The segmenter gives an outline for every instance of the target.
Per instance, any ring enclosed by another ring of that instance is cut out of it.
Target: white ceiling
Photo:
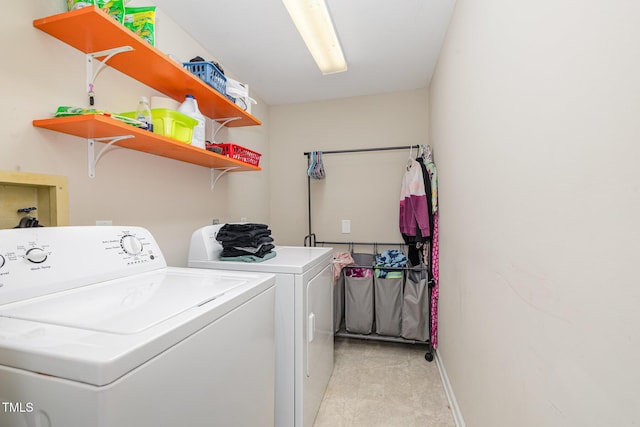
[[[326,0],[349,67],[347,72],[330,75],[321,74],[298,33],[281,0],[242,0],[220,1],[194,0],[155,0],[156,5],[173,19],[217,59],[221,66],[237,79],[248,84],[251,92],[256,94],[269,105],[297,103],[423,88],[429,84],[456,0]]]

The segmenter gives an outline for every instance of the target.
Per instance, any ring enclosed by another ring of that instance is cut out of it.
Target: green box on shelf
[[[161,108],[151,109],[153,125],[153,132],[159,135],[174,139],[185,143],[190,144],[192,138],[193,130],[198,121],[184,114],[174,110]],[[120,115],[131,118],[136,118],[136,112],[127,112]]]

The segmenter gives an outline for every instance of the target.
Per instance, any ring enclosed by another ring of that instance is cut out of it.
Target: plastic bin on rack
[[[401,334],[403,338],[421,341],[427,341],[430,337],[429,327],[430,323],[429,314],[430,296],[427,270],[422,266],[418,266],[407,270],[402,308],[402,323]]]
[[[374,297],[376,333],[380,335],[393,336],[400,336],[402,323],[403,291],[404,277],[390,278],[382,278],[376,276],[374,280]]]
[[[213,147],[217,147],[221,150],[220,154],[255,166],[259,166],[260,159],[261,157],[261,153],[254,151],[236,144],[230,143],[223,143],[217,144],[207,144],[207,148]]]
[[[369,334],[373,332],[374,310],[373,265],[374,259],[374,254],[364,254],[357,253],[352,254],[356,267],[344,267],[345,285],[345,327],[348,332],[363,334]]]
[[[201,62],[184,62],[183,67],[192,73],[226,97],[235,102],[235,98],[230,97],[226,93],[226,86],[227,78],[212,62],[199,61]]]

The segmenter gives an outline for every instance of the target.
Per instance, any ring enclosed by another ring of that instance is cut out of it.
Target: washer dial
[[[25,257],[29,262],[39,264],[39,263],[43,263],[47,258],[47,254],[44,250],[44,249],[37,247],[33,247],[26,251],[25,256]]]
[[[0,268],[1,268],[5,265],[6,261],[4,257],[5,256],[0,255]]]
[[[132,255],[137,255],[142,252],[143,248],[142,242],[136,237],[132,235],[126,235],[121,238],[120,243],[121,247],[127,254]]]

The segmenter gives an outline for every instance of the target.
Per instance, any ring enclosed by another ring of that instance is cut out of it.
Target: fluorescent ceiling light
[[[329,74],[343,72],[347,70],[347,65],[333,26],[333,24],[324,0],[282,0],[313,58],[323,74]]]

